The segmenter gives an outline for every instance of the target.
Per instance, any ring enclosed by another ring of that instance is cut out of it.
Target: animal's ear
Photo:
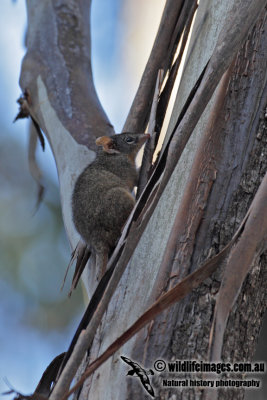
[[[95,143],[96,143],[97,146],[102,146],[103,150],[104,151],[111,154],[114,153],[119,153],[119,151],[115,149],[114,148],[114,140],[107,136],[103,136],[98,138],[97,138]]]

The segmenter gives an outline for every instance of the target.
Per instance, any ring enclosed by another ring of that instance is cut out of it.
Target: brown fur
[[[87,166],[77,180],[73,191],[72,202],[73,220],[77,230],[90,249],[95,260],[98,273],[100,277],[104,274],[109,254],[115,246],[120,236],[123,227],[135,203],[134,198],[131,193],[134,187],[137,183],[137,173],[135,163],[135,158],[139,150],[149,135],[123,133],[123,134],[99,138],[96,140],[96,144],[102,147],[97,151],[97,156],[94,162]]]

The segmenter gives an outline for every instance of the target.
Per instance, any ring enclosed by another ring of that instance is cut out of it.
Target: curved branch
[[[28,26],[26,42],[27,46],[27,52],[23,60],[20,81],[20,85],[23,91],[28,93],[28,108],[31,115],[38,124],[47,137],[53,152],[57,167],[60,185],[62,209],[65,227],[73,248],[77,244],[79,237],[75,230],[73,225],[70,205],[72,190],[76,178],[81,172],[95,158],[95,138],[104,135],[113,135],[114,131],[98,99],[93,81],[91,63],[90,8],[91,0],[45,0],[41,2],[37,0],[27,0],[27,8]]]
[[[31,112],[36,115],[36,119],[52,143],[53,133],[46,130],[46,122],[41,110],[42,105],[39,100],[40,95],[37,83],[38,75],[42,80],[48,94],[49,101],[62,123],[78,143],[94,148],[94,142],[96,137],[113,132],[108,119],[98,99],[93,82],[91,64],[90,8],[91,0],[67,1],[45,0],[41,2],[34,0],[27,0],[28,26],[27,35],[27,52],[22,64],[20,83],[23,90],[27,88],[31,96]]]

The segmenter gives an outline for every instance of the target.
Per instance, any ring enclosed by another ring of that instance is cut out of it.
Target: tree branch
[[[98,326],[130,258],[163,191],[174,169],[191,134],[222,76],[225,71],[229,66],[234,56],[244,40],[249,30],[254,23],[264,5],[261,0],[255,0],[252,6],[249,0],[242,1],[242,4],[239,8],[234,7],[230,14],[235,23],[230,19],[222,29],[210,61],[204,73],[203,79],[200,79],[200,84],[196,86],[195,93],[186,111],[182,112],[184,116],[179,124],[175,128],[165,149],[151,178],[138,201],[124,230],[121,238],[108,264],[108,268],[113,268],[117,264],[102,298],[86,330],[84,337],[84,351],[86,351],[90,346]],[[84,353],[81,352],[75,356],[81,361]],[[166,167],[161,179],[161,174],[164,168],[166,160]],[[154,191],[150,192],[154,185]],[[141,209],[145,203],[144,210]],[[57,396],[52,399],[56,400]]]
[[[155,86],[158,70],[163,68],[164,76],[171,67],[173,58],[182,34],[182,33],[187,21],[187,16],[191,9],[195,7],[195,0],[184,1],[182,0],[167,0],[161,20],[157,35],[149,58],[138,89],[132,105],[123,128],[123,131],[139,132],[145,131],[149,115],[152,102],[153,90]]]
[[[31,100],[28,104],[29,113],[39,125],[50,143],[56,162],[60,185],[62,209],[65,227],[73,249],[80,238],[73,225],[70,205],[72,192],[76,178],[82,171],[95,158],[95,139],[100,136],[114,134],[114,130],[107,117],[98,99],[94,86],[91,67],[90,0],[64,0],[60,1],[54,0],[27,0],[27,16],[28,20],[27,37],[27,52],[23,60],[20,78],[20,85],[23,91],[28,93]]]
[[[211,259],[207,261],[195,271],[189,275],[167,292],[160,297],[146,312],[142,314],[134,324],[110,345],[104,353],[92,363],[88,367],[82,376],[69,392],[63,396],[62,400],[66,400],[70,395],[80,387],[89,376],[117,351],[139,331],[148,323],[153,320],[166,309],[175,303],[182,299],[194,289],[196,288],[215,271],[228,255],[230,249],[238,239],[241,233],[245,228],[249,214],[248,212],[237,231],[230,242],[225,246],[223,250]]]

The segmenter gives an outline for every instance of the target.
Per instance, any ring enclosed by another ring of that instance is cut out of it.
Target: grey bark
[[[240,216],[231,215],[230,201],[238,205],[238,213],[244,215],[248,204],[242,196],[236,202],[233,198],[241,179],[242,173],[246,175],[250,168],[247,164],[249,155],[253,154],[253,145],[265,148],[262,141],[259,144],[256,138],[259,125],[264,123],[263,117],[266,98],[265,88],[266,70],[262,66],[264,55],[264,45],[263,29],[260,25],[251,40],[245,46],[251,46],[250,53],[238,59],[237,64],[241,63],[247,65],[248,59],[253,54],[259,55],[259,68],[255,67],[248,76],[244,66],[245,73],[237,68],[233,74],[244,74],[245,82],[239,82],[240,86],[246,85],[246,89],[242,90],[240,99],[231,96],[218,126],[218,153],[221,153],[221,163],[218,168],[217,176],[204,218],[199,225],[192,260],[191,268],[226,244],[241,220]],[[210,280],[191,296],[156,320],[152,326],[123,347],[120,352],[110,359],[93,376],[80,394],[81,398],[103,398],[107,399],[120,398],[147,398],[141,386],[132,378],[124,379],[127,369],[118,359],[119,354],[128,355],[148,368],[152,367],[155,360],[162,357],[187,359],[206,356],[210,326],[215,298],[220,283],[220,273],[214,280]],[[139,244],[111,303],[90,355],[91,360],[104,349],[139,316],[143,306],[144,299],[148,299],[157,277],[157,273],[168,239],[171,227],[169,221],[173,221],[186,184],[188,180],[195,153],[200,143],[201,137],[207,126],[214,103],[214,98],[207,108],[186,148],[184,153]],[[177,98],[179,103],[173,113],[173,119],[177,119],[177,110],[182,108],[183,102],[212,51],[221,26],[232,4],[217,2],[201,2],[198,14],[185,71]],[[201,398],[202,392],[191,389],[183,392],[178,390],[161,390],[159,386],[159,398],[168,399],[173,395],[177,399]],[[191,265],[185,265],[182,249],[175,254],[180,264],[171,272],[175,275],[179,271],[180,278]],[[241,340],[237,345],[238,333],[237,329],[235,346],[241,358],[245,359],[242,352],[247,348]],[[256,316],[258,333],[260,323],[260,318],[266,305],[263,300]],[[240,111],[247,102],[246,126],[236,121],[245,119]],[[262,44],[261,50],[254,51],[254,43],[260,40]],[[256,341],[254,336],[249,353],[251,358]],[[257,281],[259,285],[264,279],[262,269]],[[225,398],[235,398],[236,394],[228,391]],[[257,165],[262,165],[262,159],[252,158]],[[264,292],[265,287],[259,290],[258,295],[261,300]],[[254,192],[258,186],[261,178],[253,184]],[[255,309],[252,301],[259,301],[254,298],[250,302],[251,310]],[[226,213],[231,223],[225,225]],[[239,112],[233,110],[237,101]],[[217,236],[212,228],[214,224],[217,228]],[[229,125],[224,126],[225,120],[229,119]],[[225,187],[221,187],[221,180],[225,181]],[[237,77],[230,84],[234,85],[237,81]],[[251,65],[255,65],[255,59],[250,61]],[[245,325],[251,325],[246,319]],[[257,76],[258,84],[254,84]],[[218,238],[218,230],[222,236]]]
[[[97,98],[93,83],[90,62],[90,34],[89,17],[90,1],[47,0],[40,3],[35,0],[28,0],[28,28],[27,41],[28,51],[23,63],[20,83],[23,90],[29,89],[32,101],[30,109],[50,142],[56,160],[59,175],[63,214],[67,233],[74,248],[78,240],[71,218],[70,199],[73,185],[78,174],[94,157],[94,141],[97,136],[113,134],[113,130]],[[210,254],[214,253],[229,241],[251,201],[266,167],[266,122],[264,115],[266,104],[266,55],[263,23],[260,19],[258,24],[238,56],[232,72],[230,84],[217,127],[212,133],[217,133],[218,171],[203,219],[197,227],[190,262],[184,256],[184,249],[181,245],[187,236],[180,237],[177,244],[176,262],[171,273],[180,277],[191,271]],[[117,399],[148,398],[134,377],[125,378],[126,368],[119,359],[119,353],[129,356],[147,367],[152,367],[155,360],[162,357],[188,359],[206,356],[209,332],[215,298],[220,282],[220,273],[171,310],[170,310],[128,343],[99,369],[84,385],[80,394],[79,399]],[[173,175],[127,268],[98,330],[88,359],[84,360],[81,370],[136,320],[146,308],[157,283],[158,272],[178,208],[181,203],[197,150],[203,143],[203,133],[207,129],[215,97],[210,102],[190,139]],[[225,339],[224,357],[232,360],[237,357],[233,349],[243,359],[250,359],[254,349],[266,300],[264,293],[266,278],[264,274],[265,254],[257,254],[252,272],[246,282],[243,293],[228,323],[229,329]],[[183,76],[169,129],[171,130],[189,92],[210,56],[221,28],[234,1],[215,1],[201,0]],[[158,392],[157,398],[168,399],[201,399],[201,390],[162,390],[156,377],[153,382]],[[228,391],[223,398],[242,398],[242,393],[237,395]],[[46,35],[42,34],[40,27],[45,27]],[[167,278],[165,288],[171,282]],[[239,331],[242,327],[242,341]]]
[[[196,232],[192,257],[188,266],[190,272],[210,254],[213,254],[229,241],[246,212],[256,190],[266,171],[266,122],[265,115],[267,96],[266,89],[266,59],[265,13],[263,13],[252,33],[239,53],[232,71],[226,101],[221,109],[210,108],[209,114],[217,112],[216,126],[211,127],[215,133],[214,138],[221,154],[217,168],[217,174],[204,216]],[[207,353],[211,318],[221,276],[217,274],[197,291],[154,322],[148,338],[140,336],[132,353],[133,359],[141,360],[148,368],[156,358],[179,359],[205,358]],[[244,285],[242,293],[228,323],[223,355],[223,360],[250,360],[254,353],[262,319],[266,306],[266,254],[260,253],[255,256],[252,271]],[[195,399],[202,398],[202,390],[180,390],[176,388],[168,391],[164,390],[160,391],[161,398],[168,399],[172,395],[177,399]],[[186,245],[178,242],[172,274],[181,276],[185,273]],[[218,398],[243,398],[243,391],[226,390]],[[131,396],[141,396],[141,389],[137,388],[135,382],[129,381]],[[208,116],[201,119],[198,129],[204,131],[210,128],[207,124]],[[149,349],[144,358],[144,348]]]
[[[95,157],[95,138],[104,135],[112,135],[114,131],[97,97],[94,86],[91,68],[90,1],[67,1],[45,0],[41,2],[33,0],[27,0],[27,12],[28,24],[26,41],[27,53],[23,60],[20,81],[21,90],[28,89],[31,97],[30,112],[35,117],[50,143],[56,161],[60,185],[61,198],[64,222],[70,240],[73,248],[77,244],[78,238],[72,223],[70,204],[71,194],[76,177]]]

